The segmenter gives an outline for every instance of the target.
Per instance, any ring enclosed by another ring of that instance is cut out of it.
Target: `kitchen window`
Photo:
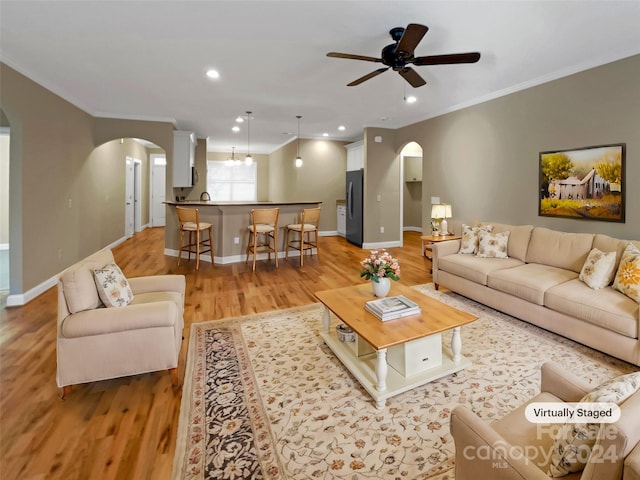
[[[255,162],[249,165],[245,164],[244,162],[231,164],[227,161],[207,161],[207,190],[209,193],[212,201],[256,201],[257,197],[257,167]]]

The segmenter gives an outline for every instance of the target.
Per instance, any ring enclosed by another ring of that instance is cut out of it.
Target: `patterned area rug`
[[[463,354],[472,360],[473,365],[462,371],[389,399],[385,410],[377,410],[372,399],[349,374],[319,337],[323,308],[320,304],[262,314],[196,324],[192,326],[180,416],[179,433],[172,479],[433,479],[452,479],[454,446],[449,430],[449,413],[457,404],[464,404],[488,422],[501,417],[539,392],[540,365],[549,359],[597,384],[607,378],[636,370],[632,366],[451,293],[437,292],[430,284],[416,287],[421,292],[480,317],[477,321],[462,328]]]

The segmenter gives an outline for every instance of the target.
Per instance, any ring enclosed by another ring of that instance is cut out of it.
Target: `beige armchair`
[[[525,404],[494,423],[489,424],[479,418],[464,406],[458,406],[452,411],[450,427],[455,443],[455,476],[456,480],[471,479],[505,480],[509,479],[548,480],[547,471],[554,439],[551,434],[552,428],[539,427],[525,418]],[[583,471],[570,474],[560,478],[568,480],[623,480],[640,480],[640,390],[620,404],[621,415],[620,420],[599,431],[596,443]],[[566,372],[556,364],[546,363],[542,366],[541,393],[528,402],[577,402],[595,387]],[[603,452],[604,457],[597,456],[596,451]]]
[[[93,275],[93,270],[102,268],[114,262],[111,250],[104,250],[95,254],[65,270],[58,280],[57,365],[57,385],[63,389],[62,399],[71,391],[71,385],[132,375],[167,369],[171,371],[173,385],[178,386],[177,365],[182,341],[185,277],[181,275],[165,275],[127,279],[134,297],[128,305],[116,308],[105,308],[100,300]]]

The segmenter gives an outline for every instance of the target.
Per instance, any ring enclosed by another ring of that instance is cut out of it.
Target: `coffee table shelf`
[[[322,332],[321,336],[326,344],[347,369],[373,398],[376,402],[376,407],[380,409],[384,408],[387,399],[394,396],[461,370],[471,365],[471,361],[462,355],[458,362],[454,362],[448,350],[442,348],[442,361],[439,365],[406,377],[392,367],[388,368],[386,379],[386,389],[382,391],[377,390],[377,382],[376,369],[377,355],[375,351],[359,357],[356,355],[355,342],[341,342],[334,333],[326,333]]]

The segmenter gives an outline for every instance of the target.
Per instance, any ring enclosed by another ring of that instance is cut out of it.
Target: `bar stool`
[[[277,227],[279,212],[279,208],[274,208],[270,209],[251,209],[251,225],[247,226],[250,233],[249,240],[246,252],[246,258],[245,263],[248,262],[249,255],[253,254],[253,271],[255,271],[256,263],[256,257],[258,252],[267,252],[269,261],[271,252],[274,252],[276,269],[278,266],[277,239]],[[270,244],[273,239],[273,246]]]
[[[299,224],[287,224],[286,247],[285,257],[288,261],[288,255],[289,247],[300,251],[300,266],[304,266],[304,255],[306,250],[313,254],[313,249],[316,248],[316,254],[318,254],[318,233],[321,208],[314,208],[310,209],[303,209],[301,213]],[[293,232],[299,234],[299,238],[290,241],[290,233]],[[314,235],[313,242],[310,234]]]
[[[189,252],[189,261],[191,258],[191,254],[195,252],[196,258],[196,270],[199,270],[200,254],[210,252],[212,264],[214,263],[214,258],[212,244],[212,224],[199,221],[199,209],[193,208],[175,207],[178,217],[180,233],[178,264],[179,266],[182,255],[182,251]],[[208,238],[201,238],[201,232],[208,231]],[[184,245],[184,235],[188,233],[188,243]],[[195,242],[192,236],[195,234]],[[206,248],[201,251],[201,247]]]

